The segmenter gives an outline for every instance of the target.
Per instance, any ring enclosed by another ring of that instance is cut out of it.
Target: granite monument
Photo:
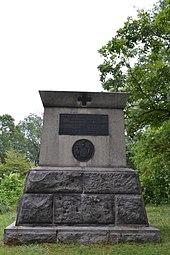
[[[124,119],[123,110],[128,99],[128,93],[82,92],[40,91],[40,94],[44,108],[44,119],[41,143],[40,158],[38,167],[29,171],[27,175],[23,196],[19,200],[16,222],[7,227],[4,232],[4,242],[7,244],[17,244],[37,242],[95,243],[99,242],[110,243],[132,241],[138,242],[147,241],[160,241],[160,233],[158,229],[149,225],[140,186],[138,174],[126,166],[125,142],[124,133]]]

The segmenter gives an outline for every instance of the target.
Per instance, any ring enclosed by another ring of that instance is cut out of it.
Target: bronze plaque
[[[92,142],[86,139],[81,139],[77,141],[76,141],[73,146],[72,149],[73,156],[79,161],[81,162],[85,162],[89,160],[93,157],[94,153],[94,146]]]
[[[60,135],[79,135],[98,136],[106,136],[109,134],[108,127],[108,115],[98,114],[60,114],[59,134]]]

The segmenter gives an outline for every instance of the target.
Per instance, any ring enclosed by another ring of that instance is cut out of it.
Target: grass
[[[132,243],[106,244],[95,244],[91,245],[73,244],[65,245],[67,244],[36,244],[28,245],[14,246],[10,247],[3,244],[3,229],[15,220],[15,212],[12,212],[0,215],[0,236],[1,234],[0,243],[0,254],[3,255],[65,255],[170,255],[170,206],[166,205],[156,206],[152,206],[150,205],[146,207],[149,220],[150,224],[151,224],[159,228],[161,232],[161,243],[146,243],[140,244]]]

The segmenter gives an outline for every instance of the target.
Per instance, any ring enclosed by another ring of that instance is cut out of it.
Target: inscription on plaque
[[[100,136],[106,136],[109,134],[108,127],[108,115],[92,114],[60,114],[59,134],[60,135],[81,135]]]

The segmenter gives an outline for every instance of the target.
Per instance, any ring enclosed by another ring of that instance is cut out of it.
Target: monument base
[[[15,222],[10,225],[5,229],[4,234],[4,240],[5,244],[10,245],[24,244],[33,243],[55,243],[59,242],[64,243],[84,243],[88,244],[95,243],[108,243],[131,242],[131,241],[138,242],[160,242],[160,233],[159,229],[151,226],[147,227],[136,227],[138,226],[132,227],[125,227],[121,226],[121,227],[109,225],[100,226],[102,225],[90,226],[68,226],[42,227],[37,226],[35,227],[19,226],[15,226]]]
[[[6,244],[39,243],[49,243],[61,242],[68,243],[95,243],[99,242],[108,243],[112,243],[132,241],[136,242],[151,241],[160,241],[160,234],[159,230],[149,225],[141,192],[138,175],[135,171],[127,168],[86,168],[84,169],[66,168],[39,167],[30,171],[26,178],[24,193],[19,202],[16,222],[5,229],[4,234],[4,241]]]

